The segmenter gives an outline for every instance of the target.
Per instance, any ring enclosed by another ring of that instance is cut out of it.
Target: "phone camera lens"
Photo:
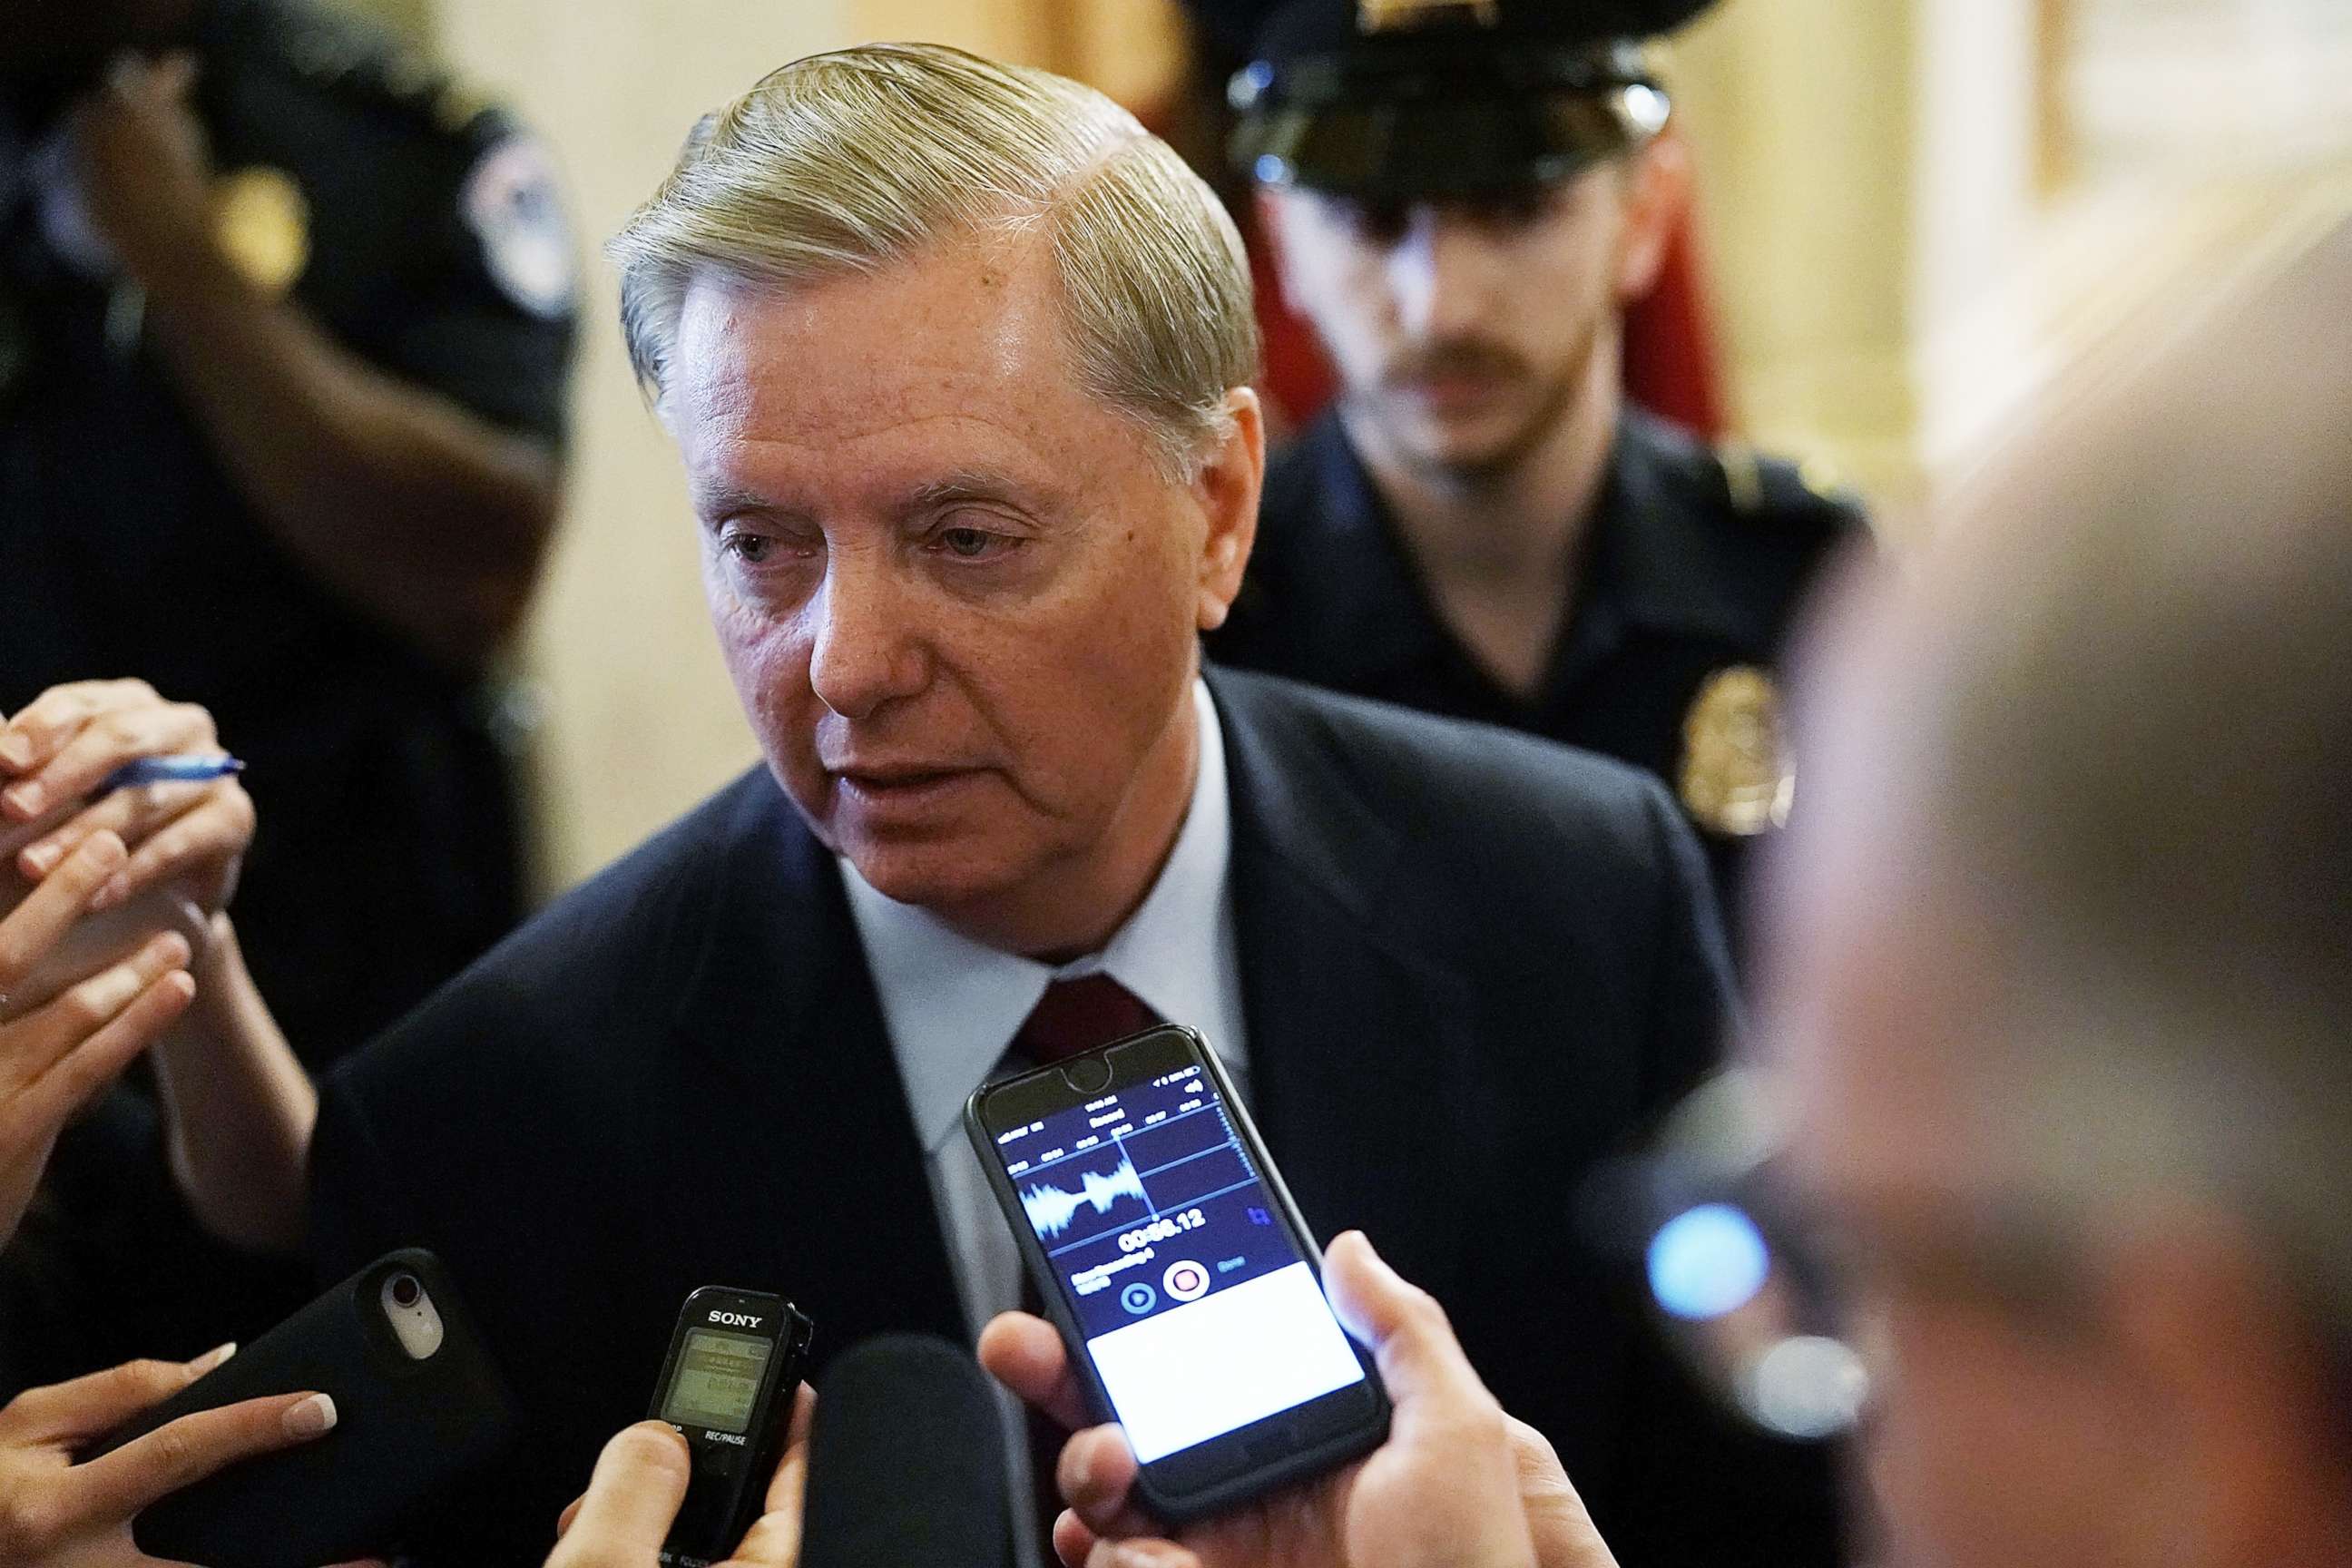
[[[402,1309],[414,1308],[421,1299],[423,1293],[420,1282],[412,1275],[403,1273],[394,1277],[390,1283],[389,1293],[394,1303]]]

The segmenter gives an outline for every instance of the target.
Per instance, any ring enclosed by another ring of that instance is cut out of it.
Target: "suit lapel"
[[[1408,1277],[1438,1290],[1462,1281],[1461,1227],[1444,1223],[1476,1197],[1483,1173],[1484,1082],[1475,1054],[1476,999],[1460,975],[1434,965],[1381,919],[1380,891],[1401,850],[1393,833],[1310,738],[1278,687],[1218,674],[1212,684],[1225,730],[1234,807],[1233,884],[1252,1079],[1261,1128],[1290,1188],[1320,1238],[1360,1227]]]
[[[829,1353],[866,1334],[901,1329],[967,1337],[927,1173],[877,1001],[835,865],[772,784],[740,818],[675,1016],[687,1070],[677,1079],[709,1099],[703,1116],[677,1123],[709,1131],[698,1157],[726,1161],[748,1173],[726,1213],[710,1215],[715,1235],[748,1241],[824,1329]]]

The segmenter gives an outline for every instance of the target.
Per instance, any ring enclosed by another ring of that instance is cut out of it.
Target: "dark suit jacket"
[[[1224,726],[1233,798],[1233,875],[1252,1068],[1264,1132],[1303,1210],[1324,1235],[1360,1226],[1402,1271],[1444,1299],[1475,1360],[1506,1403],[1550,1434],[1629,1565],[1788,1563],[1822,1560],[1822,1486],[1759,1503],[1725,1470],[1719,1426],[1676,1387],[1614,1279],[1577,1244],[1570,1215],[1579,1179],[1703,1070],[1726,1021],[1726,967],[1696,845],[1660,786],[1626,767],[1539,742],[1222,671],[1211,677]],[[450,1266],[525,1405],[530,1438],[513,1460],[424,1531],[429,1560],[535,1562],[607,1436],[644,1414],[677,1309],[691,1289],[719,1282],[782,1291],[815,1316],[823,1356],[888,1329],[967,1338],[917,1142],[838,872],[765,773],[756,770],[536,920],[329,1080],[316,1147],[317,1245],[331,1273],[403,1243],[432,1247]]]

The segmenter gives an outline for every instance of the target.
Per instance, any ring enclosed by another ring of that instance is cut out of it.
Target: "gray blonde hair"
[[[673,173],[606,248],[621,277],[623,326],[635,371],[657,404],[663,395],[686,293],[697,278],[715,274],[754,286],[787,289],[849,273],[871,273],[943,241],[1043,231],[1051,240],[1064,293],[1066,342],[1087,391],[1141,424],[1171,475],[1186,477],[1227,422],[1227,394],[1256,378],[1260,355],[1249,268],[1238,233],[1216,195],[1171,149],[1101,93],[1045,71],[999,65],[941,45],[879,44],[806,58],[782,68],[695,128]]]

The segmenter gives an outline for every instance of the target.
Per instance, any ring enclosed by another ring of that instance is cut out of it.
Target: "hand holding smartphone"
[[[1155,1516],[1178,1524],[1225,1510],[1370,1451],[1387,1436],[1390,1405],[1368,1355],[1345,1334],[1324,1296],[1312,1239],[1213,1052],[1192,1030],[1166,1026],[977,1091],[967,1104],[967,1130],[1098,1419],[1119,1422],[1140,1466],[1135,1495]]]
[[[432,1253],[408,1248],[373,1262],[187,1388],[109,1436],[96,1452],[111,1452],[181,1415],[299,1388],[330,1394],[338,1415],[334,1429],[312,1444],[235,1465],[147,1509],[133,1524],[133,1540],[151,1555],[217,1568],[306,1568],[390,1553],[407,1527],[446,1485],[498,1457],[516,1421],[510,1397],[464,1311],[454,1284]]]

